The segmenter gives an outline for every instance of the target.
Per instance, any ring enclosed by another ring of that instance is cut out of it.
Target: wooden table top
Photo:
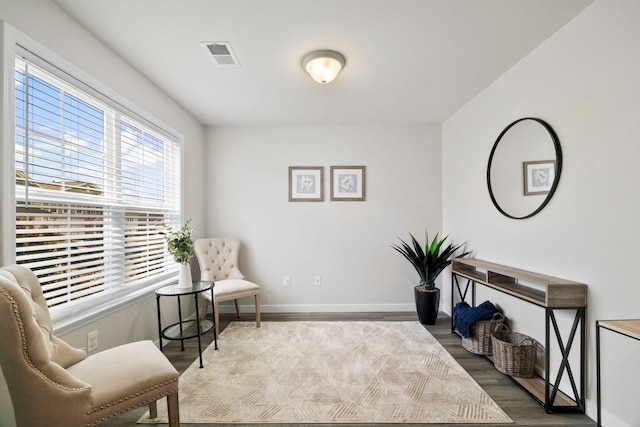
[[[640,319],[625,319],[623,320],[603,320],[599,321],[599,325],[604,328],[624,334],[634,338],[640,340]]]

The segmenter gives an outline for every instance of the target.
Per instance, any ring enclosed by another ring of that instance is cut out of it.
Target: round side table
[[[203,368],[202,355],[201,336],[209,331],[213,330],[214,344],[214,350],[218,349],[214,322],[209,320],[199,319],[198,297],[205,292],[210,292],[212,302],[214,297],[213,290],[215,284],[211,281],[193,281],[191,288],[182,288],[177,285],[170,285],[159,288],[155,292],[156,296],[158,320],[158,327],[160,343],[160,349],[163,350],[162,340],[181,340],[181,351],[184,351],[184,339],[197,338],[199,354],[200,368]],[[177,297],[179,321],[163,327],[161,320],[161,308],[160,297]],[[183,320],[180,301],[180,297],[190,295],[194,296],[196,320]],[[191,333],[185,332],[186,328],[193,323],[196,325],[196,333]]]

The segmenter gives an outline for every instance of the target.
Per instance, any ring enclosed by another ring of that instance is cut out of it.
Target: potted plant
[[[188,219],[179,230],[175,230],[169,225],[163,224],[166,230],[164,237],[167,243],[167,248],[169,252],[174,258],[175,262],[180,263],[180,272],[178,285],[182,288],[188,288],[192,286],[191,273],[189,259],[194,255],[194,244],[191,235],[193,231],[190,227],[191,219]]]
[[[440,240],[438,232],[430,243],[427,230],[425,232],[425,244],[424,249],[414,236],[410,233],[412,246],[400,239],[401,245],[392,244],[393,248],[405,257],[419,274],[420,282],[414,289],[414,293],[417,313],[421,324],[434,325],[438,315],[440,296],[440,289],[435,286],[435,281],[442,271],[451,264],[451,259],[456,251],[465,244],[455,245],[451,243],[443,247],[448,235]],[[463,252],[459,257],[467,256],[470,252]]]

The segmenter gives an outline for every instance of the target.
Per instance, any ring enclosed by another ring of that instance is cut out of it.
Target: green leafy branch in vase
[[[169,225],[163,224],[166,230],[164,235],[169,253],[173,256],[175,261],[182,264],[188,263],[189,259],[194,255],[194,244],[191,235],[193,231],[190,226],[192,220],[188,219],[179,230],[175,230]]]

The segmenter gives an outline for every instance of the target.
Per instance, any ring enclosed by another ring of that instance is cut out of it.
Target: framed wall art
[[[541,161],[527,161],[523,162],[524,186],[524,196],[537,195],[541,195],[548,194],[551,188],[555,178],[555,161],[551,160],[545,160]]]
[[[366,177],[366,171],[365,166],[330,166],[331,182],[331,191],[330,200],[335,201],[365,201]]]
[[[324,201],[323,187],[324,175],[324,167],[289,166],[289,202],[308,201]]]

